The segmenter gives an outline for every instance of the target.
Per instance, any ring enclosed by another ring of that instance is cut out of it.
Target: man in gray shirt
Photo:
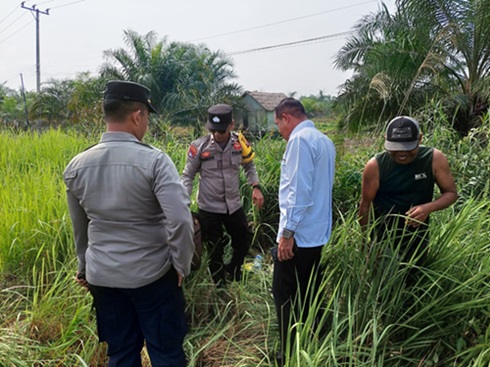
[[[72,220],[78,263],[77,282],[89,289],[93,297],[96,310],[99,339],[108,343],[109,366],[128,367],[141,365],[141,350],[145,340],[152,365],[182,366],[186,364],[182,343],[187,330],[184,313],[184,300],[181,286],[183,278],[188,275],[194,250],[192,217],[189,209],[190,201],[174,164],[165,153],[141,142],[148,127],[149,112],[156,112],[150,103],[150,90],[139,84],[122,81],[109,81],[106,86],[103,108],[107,129],[99,143],[76,156],[67,166],[64,173],[70,215]]]

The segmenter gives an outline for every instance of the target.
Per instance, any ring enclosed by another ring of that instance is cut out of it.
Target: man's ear
[[[131,113],[130,117],[131,117],[132,122],[138,126],[140,124],[142,117],[142,111],[143,110],[139,109]]]

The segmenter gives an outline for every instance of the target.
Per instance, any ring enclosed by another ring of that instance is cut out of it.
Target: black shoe
[[[218,288],[226,288],[226,282],[227,284],[225,273],[222,269],[219,272],[212,274],[212,277],[214,282]]]
[[[241,266],[235,267],[233,267],[231,263],[227,263],[229,264],[224,264],[224,268],[227,273],[231,275],[234,281],[240,282],[242,277],[242,275]]]

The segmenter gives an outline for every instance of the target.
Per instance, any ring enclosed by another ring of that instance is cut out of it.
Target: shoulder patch
[[[193,159],[197,154],[197,149],[194,145],[190,145],[187,155],[189,159]]]
[[[241,150],[241,146],[240,142],[236,141],[233,146],[236,151],[237,151]]]

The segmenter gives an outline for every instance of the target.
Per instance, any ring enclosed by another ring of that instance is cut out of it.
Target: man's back
[[[169,270],[172,265],[169,245],[166,247],[168,232],[165,227],[177,219],[183,221],[189,214],[187,208],[190,202],[182,187],[178,190],[176,186],[181,185],[179,176],[173,164],[167,156],[158,150],[138,142],[131,134],[117,132],[104,133],[100,143],[75,157],[66,168],[64,175],[69,192],[84,210],[88,220],[89,245],[85,252],[86,262],[86,277],[92,285],[132,288],[147,284],[159,278]]]
[[[288,204],[282,203],[281,208],[281,220],[284,224],[291,221],[297,222],[296,239],[300,245],[307,247],[324,245],[330,237],[332,214],[332,190],[335,166],[335,147],[331,140],[316,129],[310,120],[306,120],[295,128],[288,142],[281,167],[280,199],[287,198]],[[286,212],[287,205],[293,209]],[[296,192],[294,197],[289,193]]]

